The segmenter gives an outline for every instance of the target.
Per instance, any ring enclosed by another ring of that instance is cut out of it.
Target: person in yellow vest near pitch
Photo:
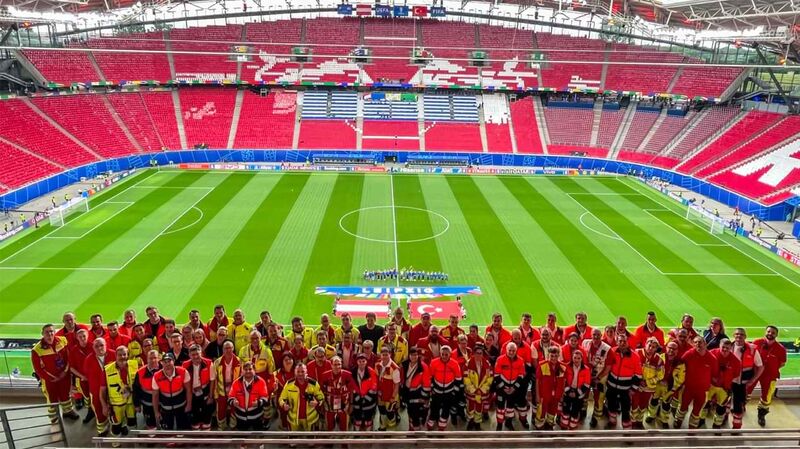
[[[279,398],[278,403],[283,410],[288,413],[288,420],[292,431],[306,431],[313,430],[319,419],[317,407],[324,399],[324,395],[318,383],[313,379],[307,377],[307,369],[305,365],[300,362],[295,369],[295,378],[287,383],[284,387]]]
[[[237,354],[241,351],[241,349],[248,345],[250,337],[250,333],[253,329],[252,325],[246,322],[244,316],[243,312],[240,308],[234,311],[233,318],[233,322],[227,326],[228,334],[229,339],[234,342],[235,350]]]
[[[101,387],[100,398],[104,414],[110,417],[111,425],[111,434],[115,436],[128,434],[129,427],[136,427],[136,414],[133,395],[133,389],[138,370],[138,360],[129,360],[128,348],[120,345],[116,350],[116,361],[105,366],[105,385]]]

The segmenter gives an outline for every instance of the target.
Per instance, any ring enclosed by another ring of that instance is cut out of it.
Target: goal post
[[[77,212],[89,212],[89,203],[88,198],[81,196],[69,200],[69,201],[51,210],[49,216],[51,226],[57,227],[64,226],[67,218],[71,215]]]
[[[723,234],[726,226],[725,220],[716,216],[698,205],[690,203],[687,207],[686,219],[697,224],[706,229],[712,234],[717,234],[715,235]]]

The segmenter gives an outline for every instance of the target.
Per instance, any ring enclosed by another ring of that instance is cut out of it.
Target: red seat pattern
[[[686,67],[683,71],[672,90],[673,93],[689,96],[691,98],[695,96],[713,97],[715,98],[720,97],[723,93],[741,73],[741,68],[713,67],[708,67],[696,68]]]
[[[715,184],[720,185],[728,189],[752,198],[758,198],[770,194],[776,190],[776,187],[759,182],[758,179],[768,171],[771,167],[767,166],[746,176],[738,175],[728,171],[713,177],[709,178],[709,181]]]
[[[53,83],[63,84],[67,86],[74,82],[83,83],[100,81],[100,76],[95,70],[87,54],[85,51],[51,50],[24,50],[23,53],[36,67],[46,80]]]
[[[306,21],[306,43],[314,48],[314,54],[345,56],[349,55],[359,44],[360,24],[359,20],[350,18],[320,18]],[[314,60],[321,59],[315,57]]]
[[[290,149],[292,145],[296,112],[296,94],[292,92],[287,92],[276,90],[264,97],[248,91],[244,93],[244,97],[240,113],[240,117],[234,142],[234,148],[251,149],[267,148],[274,149]]]
[[[696,120],[700,120],[670,152],[670,156],[678,159],[682,159],[718,131],[725,128],[729,122],[735,118],[740,111],[739,107],[713,107],[701,113],[704,115]]]
[[[625,65],[609,64],[608,66],[604,88],[609,90],[641,92],[646,95],[661,93],[666,93],[669,85],[677,71],[677,67],[636,65]],[[613,51],[610,55],[610,62],[626,62],[647,63],[651,62],[666,63],[678,63],[683,61],[683,56],[675,53],[650,49],[646,47],[623,44],[614,44]]]
[[[222,149],[226,148],[232,121],[236,94],[236,90],[227,88],[185,88],[179,90],[182,118],[188,146],[192,147],[198,144],[204,144],[213,149]]]
[[[174,104],[171,92],[145,92],[141,94],[143,102],[149,113],[154,119],[156,131],[165,147],[172,150],[183,149],[181,144],[178,130]]]
[[[532,52],[533,36],[533,31],[513,28],[505,28],[496,26],[478,25],[480,49],[487,51],[489,59],[513,60],[515,57],[519,60],[529,60]],[[493,62],[490,63],[491,69],[497,72],[504,70],[504,62]],[[525,88],[537,87],[538,83],[536,79],[526,80]],[[527,68],[530,65],[526,63],[523,65]],[[486,71],[486,67],[482,70]]]
[[[366,150],[408,150],[415,151],[420,149],[419,140],[418,121],[386,121],[366,120],[363,122],[362,141],[362,148]],[[395,139],[394,136],[405,137],[414,137],[414,139]],[[386,137],[384,138],[374,138],[378,136]]]
[[[510,103],[511,118],[514,129],[514,134],[518,153],[543,154],[543,150],[536,120],[532,97],[525,98]]]
[[[0,101],[0,136],[16,144],[59,164],[69,167],[73,167],[96,161],[96,157],[85,150],[68,138],[21,100]]]
[[[2,169],[0,169],[0,183],[12,188],[16,188],[53,174],[57,173],[62,170],[58,167],[17,149],[0,141],[0,160],[2,160]]]
[[[603,61],[605,43],[599,40],[562,35],[557,35],[546,33],[538,33],[536,36],[539,48],[544,53],[547,61]],[[565,90],[574,87],[581,87],[600,88],[602,64],[562,63],[547,63],[548,68],[542,70],[542,79],[543,87]],[[559,51],[560,48],[569,51]]]
[[[232,47],[242,41],[242,25],[231,25],[222,26],[211,26],[196,28],[172,29],[170,35],[171,43],[173,51],[224,52],[232,52]],[[173,57],[176,79],[181,80],[201,79],[208,80],[236,80],[237,62],[229,55],[205,55],[174,53]],[[203,41],[216,41],[214,42],[201,42]]]
[[[750,111],[740,120],[713,142],[678,167],[678,170],[683,173],[693,173],[704,166],[729,152],[743,143],[756,136],[764,130],[777,122],[782,116],[778,114],[755,111]]]
[[[643,111],[637,110],[631,120],[631,124],[620,148],[625,150],[636,151],[639,147],[658,118],[660,114],[657,112]]]
[[[485,123],[488,149],[489,152],[504,153],[509,153],[513,151],[511,143],[510,129],[507,124],[497,124]]]
[[[173,77],[170,71],[167,55],[163,53],[148,52],[124,53],[94,51],[93,55],[105,77],[107,81],[118,83],[125,81],[148,81],[152,80],[163,83],[172,79]],[[162,32],[129,34],[122,38],[103,38],[90,40],[88,45],[92,48],[111,49],[125,49],[165,51],[166,47]]]
[[[88,94],[50,97],[38,97],[31,100],[35,105],[75,137],[101,156],[109,158],[122,156],[137,152],[135,148],[112,116],[102,97],[98,95]]]
[[[658,127],[648,143],[644,146],[643,151],[651,153],[660,153],[669,143],[673,141],[676,136],[682,131],[691,118],[687,115],[682,117],[674,116],[667,116]]]
[[[252,62],[242,63],[242,79],[249,82],[286,80],[298,81],[297,73],[301,65],[290,60],[293,44],[301,42],[302,20],[280,20],[271,22],[247,23],[246,33],[247,41],[260,56],[254,56]]]
[[[478,124],[459,124],[439,122],[435,123],[426,122],[425,126],[427,130],[425,137],[425,143],[426,151],[465,151],[478,152],[482,151],[482,146]]]
[[[720,170],[733,168],[745,160],[764,152],[789,139],[800,135],[800,117],[796,116],[790,116],[780,120],[775,126],[767,130],[756,137],[752,140],[740,146],[733,151],[726,154],[718,158],[712,163],[695,173],[695,176],[703,178],[712,175]]]
[[[386,56],[399,57],[403,59],[373,60],[372,64],[364,65],[365,69],[374,82],[382,79],[409,82],[420,68],[409,63],[416,36],[414,21],[399,19],[381,19],[373,18],[363,20],[365,46],[370,47],[373,56]]]
[[[625,113],[625,110],[618,110],[610,111],[603,110],[601,114],[600,128],[597,141],[597,146],[602,147],[611,147],[616,136]]]
[[[356,148],[356,132],[349,124],[342,120],[302,120],[300,123],[300,131],[298,147],[305,149],[352,149]]]
[[[144,152],[154,152],[159,151],[166,146],[163,142],[155,127],[155,122],[162,117],[153,117],[147,109],[140,93],[121,93],[109,95],[108,98],[117,113],[122,119],[133,137],[140,145]]]
[[[592,109],[580,108],[570,108],[548,107],[544,111],[551,144],[557,145],[589,146],[591,141],[592,125],[594,117],[594,113]]]

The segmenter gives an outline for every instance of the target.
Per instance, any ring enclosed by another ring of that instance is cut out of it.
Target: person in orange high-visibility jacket
[[[664,361],[659,353],[660,346],[657,338],[651,336],[646,342],[644,348],[635,349],[642,363],[642,377],[640,383],[640,388],[633,393],[632,403],[632,414],[633,428],[638,429],[644,429],[644,424],[645,416],[654,393],[658,385],[664,377]]]
[[[47,401],[50,406],[48,412],[52,423],[58,422],[58,409],[60,406],[64,418],[75,420],[79,418],[78,414],[73,410],[73,404],[70,397],[71,381],[71,375],[69,364],[68,342],[66,337],[55,337],[55,327],[51,324],[46,324],[42,329],[42,338],[33,348],[31,352],[31,359],[34,371],[41,381],[42,390]]]
[[[686,367],[686,378],[681,398],[680,407],[675,416],[674,427],[680,429],[687,413],[689,405],[692,404],[692,411],[689,422],[689,429],[698,428],[700,423],[700,415],[706,403],[712,379],[719,375],[717,362],[713,355],[708,351],[705,340],[698,336],[693,339],[695,347],[687,351],[682,357]]]
[[[777,327],[771,325],[766,328],[765,336],[753,342],[759,352],[764,365],[764,370],[758,381],[761,387],[761,395],[758,407],[758,424],[763,427],[767,424],[765,418],[768,413],[775,392],[777,381],[780,377],[780,369],[787,363],[787,355],[785,347],[776,340],[779,332]],[[755,386],[754,382],[750,387],[750,392]]]
[[[452,353],[451,348],[446,345],[441,347],[440,357],[435,358],[431,361],[430,368],[432,381],[431,384],[431,399],[430,412],[426,426],[429,431],[436,427],[440,432],[446,429],[449,415],[453,405],[457,400],[458,394],[463,387],[462,373],[458,363],[455,359],[451,357]]]
[[[522,336],[522,332],[518,329],[511,330],[511,340],[503,346],[501,353],[506,353],[505,346],[511,343],[516,344],[516,355],[524,361],[525,365],[525,377],[521,386],[518,390],[519,396],[516,397],[514,405],[516,409],[516,414],[523,428],[529,429],[528,413],[530,409],[526,394],[534,381],[536,370],[536,363],[533,359],[531,346],[525,343]],[[533,395],[535,398],[535,385],[533,385]]]
[[[352,372],[352,376],[356,386],[353,396],[352,420],[355,430],[365,431],[372,430],[374,417],[377,406],[377,392],[378,386],[377,375],[373,368],[368,365],[368,357],[363,352],[356,355],[356,367]]]
[[[95,417],[90,406],[89,388],[88,379],[83,370],[84,361],[93,351],[92,345],[88,341],[88,331],[85,329],[79,329],[75,334],[76,343],[69,347],[69,367],[73,380],[73,398],[76,408],[80,409],[85,405],[88,409],[87,415],[84,419],[85,424]]]
[[[622,415],[622,425],[624,429],[632,429],[631,412],[631,390],[638,390],[642,373],[642,364],[638,354],[629,347],[627,335],[617,334],[616,339],[617,346],[610,351],[606,359],[607,385],[607,397],[609,413],[607,428],[612,429],[616,428],[618,416]]]
[[[223,345],[223,355],[215,360],[213,362],[211,373],[212,388],[211,388],[214,399],[216,402],[216,416],[219,429],[224,430],[232,426],[229,421],[232,415],[232,411],[228,405],[229,394],[231,386],[240,376],[241,368],[242,364],[239,359],[234,353],[234,344],[230,341],[226,341]]]
[[[576,350],[572,353],[572,357],[570,363],[566,365],[566,369],[564,377],[564,391],[562,399],[562,408],[560,426],[562,429],[576,430],[579,424],[581,414],[591,388],[591,371],[588,365],[584,364],[584,352]]]
[[[655,312],[651,311],[647,313],[647,317],[645,322],[634,330],[635,349],[636,349],[645,347],[648,339],[652,337],[656,338],[659,344],[659,347],[663,348],[665,344],[665,336],[663,330],[656,325],[657,319]]]
[[[228,404],[236,419],[236,429],[240,431],[265,429],[263,417],[265,408],[269,402],[270,393],[266,382],[256,374],[253,362],[247,361],[242,364],[242,375],[232,383],[228,397]]]
[[[278,402],[283,410],[287,412],[289,424],[292,431],[307,431],[314,430],[315,426],[319,419],[317,408],[324,400],[324,395],[317,381],[308,377],[306,366],[302,363],[297,365],[295,372],[295,378],[285,385],[279,398]]]
[[[160,358],[157,350],[150,350],[146,355],[147,364],[138,370],[133,389],[134,403],[136,409],[141,411],[144,417],[146,428],[154,431],[157,427],[152,401],[152,379],[156,372],[161,371]]]
[[[513,420],[516,409],[527,409],[526,388],[527,384],[527,371],[524,359],[518,355],[518,349],[516,343],[510,342],[505,347],[505,354],[498,357],[494,368],[493,389],[496,393],[496,431],[502,430],[504,425],[508,430],[513,430]]]
[[[741,375],[733,380],[732,389],[733,402],[732,409],[732,420],[731,425],[733,429],[738,429],[742,427],[744,408],[747,400],[749,387],[757,382],[764,370],[764,365],[760,353],[755,345],[746,341],[747,334],[744,328],[736,328],[734,331],[734,345],[732,351],[736,357],[740,360],[742,367]]]
[[[559,403],[563,397],[565,380],[565,366],[559,360],[561,353],[560,348],[554,346],[548,349],[547,357],[545,361],[539,363],[537,368],[536,379],[537,384],[536,393],[537,410],[535,422],[537,429],[553,430]]]
[[[473,356],[467,363],[466,369],[464,373],[464,383],[467,402],[467,413],[468,417],[467,430],[480,430],[480,425],[483,420],[483,414],[488,413],[490,404],[490,392],[494,378],[491,366],[488,360],[484,355],[485,347],[482,343],[477,343],[473,350]]]
[[[708,398],[708,406],[705,412],[712,411],[713,419],[713,428],[720,429],[727,414],[732,395],[733,381],[741,375],[741,363],[737,357],[732,353],[733,342],[726,338],[720,340],[720,347],[710,351],[717,361],[718,365],[718,376],[712,379],[712,385],[709,391]]]

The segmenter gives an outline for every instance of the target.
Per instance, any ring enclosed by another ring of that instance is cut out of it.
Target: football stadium
[[[545,0],[397,2],[277,1],[0,0],[0,448],[75,447],[553,447],[796,447],[800,426],[800,8],[793,0]]]

